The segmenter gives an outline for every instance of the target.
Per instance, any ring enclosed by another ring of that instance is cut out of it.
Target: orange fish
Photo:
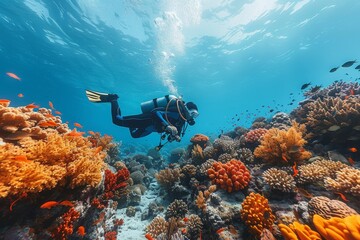
[[[21,196],[11,203],[9,209],[11,212],[13,210],[13,206],[16,205],[14,204],[23,198],[27,197],[27,192],[26,194],[25,192],[21,194]]]
[[[103,148],[104,147],[100,146],[96,148],[94,152],[94,155],[98,154]]]
[[[355,163],[355,161],[350,157],[347,159],[350,164],[350,165],[354,165]]]
[[[89,131],[87,132],[91,135],[95,135],[95,132],[91,131]]]
[[[185,223],[188,222],[189,219],[186,217],[184,217],[183,220]]]
[[[221,228],[216,231],[217,235],[218,234],[222,233],[225,229],[224,227]]]
[[[11,159],[18,161],[22,161],[29,162],[29,161],[25,155],[19,155],[15,156]]]
[[[288,161],[285,154],[282,154],[282,161],[283,159],[286,163]]]
[[[74,205],[71,201],[65,200],[63,202],[62,200],[59,204],[64,206],[73,207]]]
[[[85,231],[85,227],[83,226],[79,226],[78,231],[77,229],[77,234],[83,237],[84,235],[85,237],[86,232]]]
[[[146,235],[145,233],[145,238],[148,240],[154,240],[154,239],[148,232]]]
[[[187,231],[186,228],[184,228],[181,230],[182,234],[186,234]]]
[[[293,167],[292,165],[293,172],[294,170],[293,177],[297,176],[298,172],[297,168],[296,167],[296,162],[295,161]]]
[[[38,125],[38,126],[43,127],[56,127],[58,124],[53,121],[45,121],[47,122],[43,122],[39,124]]]
[[[10,72],[9,72],[5,73],[10,77],[20,81],[22,79],[20,78],[15,74]]]
[[[335,194],[338,194],[340,196],[343,201],[347,202],[348,201],[344,194],[343,194],[339,192],[335,192]]]
[[[83,136],[82,135],[86,132],[77,132],[76,129],[73,129],[72,131],[66,134],[66,136],[77,137]]]
[[[50,209],[55,206],[59,205],[59,203],[55,201],[50,201],[46,202],[39,207],[43,209],[47,208],[45,209]]]
[[[45,114],[44,116],[48,118],[53,118],[54,116],[53,115],[49,113],[50,114]]]
[[[55,109],[52,102],[50,101],[49,100],[49,105],[51,109]]]
[[[33,108],[39,108],[39,106],[34,104],[35,103],[30,103],[32,104],[28,104],[28,105],[24,107],[29,108],[35,109]]]
[[[0,105],[5,106],[3,107],[8,107],[9,106],[11,101],[6,99],[0,99]]]
[[[61,115],[62,113],[59,111],[55,111],[55,114]]]
[[[296,190],[296,191],[302,195],[303,196],[310,199],[311,197],[312,199],[313,195],[304,189],[302,188],[297,187]]]
[[[354,153],[358,151],[357,148],[353,147],[348,149],[349,151]]]
[[[21,93],[20,92],[17,96],[21,98],[25,96]]]
[[[83,128],[84,127],[80,124],[76,122],[74,124],[75,127]]]

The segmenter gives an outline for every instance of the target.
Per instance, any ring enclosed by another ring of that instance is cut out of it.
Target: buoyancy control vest
[[[166,96],[159,98],[155,98],[151,100],[141,103],[141,109],[143,113],[148,113],[157,108],[166,108],[169,102],[172,101],[171,105],[176,104],[176,101],[174,100],[178,99],[176,96],[172,95],[166,95]]]

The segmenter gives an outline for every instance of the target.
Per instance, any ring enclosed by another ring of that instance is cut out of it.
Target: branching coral
[[[162,186],[168,189],[172,187],[175,183],[176,182],[180,180],[181,171],[179,168],[171,169],[168,168],[160,171],[156,174],[155,175],[156,178],[158,183]]]
[[[354,168],[349,167],[339,170],[336,174],[336,178],[334,179],[329,178],[325,178],[324,182],[325,184],[325,188],[329,190],[340,192],[350,193],[355,196],[360,196],[360,170]]]
[[[306,142],[303,138],[302,134],[305,130],[305,125],[301,125],[294,122],[293,123],[292,127],[287,130],[282,130],[274,128],[268,130],[266,134],[264,134],[260,144],[254,151],[255,157],[261,158],[269,162],[273,162],[285,164],[288,163],[300,162],[307,159],[311,157],[311,153],[305,150],[303,147]]]
[[[320,235],[320,234],[315,231],[314,231],[307,225],[302,224],[296,221],[294,222],[288,226],[284,224],[280,224],[278,225],[281,232],[285,239],[286,240],[320,240],[322,239]]]
[[[228,162],[224,164],[225,163],[217,162],[213,163],[212,168],[208,169],[208,175],[214,184],[219,185],[223,189],[229,192],[236,191],[245,188],[248,184],[250,180],[250,172],[242,162],[235,159],[233,159]]]
[[[165,219],[169,219],[172,217],[179,218],[183,218],[186,214],[188,212],[188,208],[186,203],[184,201],[176,199],[169,205],[165,214]]]
[[[319,197],[314,197],[309,201],[308,206],[308,210],[309,214],[311,217],[316,214],[326,219],[328,219],[332,217],[337,217],[344,218],[351,215],[355,215],[358,213],[353,209],[351,208],[343,202],[336,200],[332,200],[326,197],[322,196],[317,196]]]
[[[67,212],[61,216],[60,221],[61,222],[58,227],[57,227],[51,231],[52,238],[58,240],[64,240],[68,239],[68,236],[72,234],[73,234],[73,225],[76,220],[80,217],[80,213],[78,212],[73,208],[72,208]]]
[[[251,233],[259,237],[263,229],[266,228],[272,231],[272,226],[274,222],[275,218],[270,207],[269,208],[268,200],[260,194],[251,192],[245,199],[242,204],[241,214],[241,218],[245,223],[248,227]]]
[[[45,189],[49,189],[54,188],[57,184],[73,188],[80,186],[90,185],[94,187],[100,183],[102,178],[102,172],[104,165],[103,160],[106,154],[102,152],[95,154],[90,142],[86,139],[82,137],[70,137],[50,132],[45,140],[34,140],[30,138],[24,138],[18,142],[18,146],[8,143],[4,146],[0,146],[0,177],[1,183],[0,188],[1,196],[16,195],[26,192],[39,192]]]
[[[152,238],[153,237],[155,238],[159,235],[166,232],[168,227],[168,223],[163,217],[159,216],[156,216],[146,228],[146,233],[150,234]]]
[[[186,225],[188,230],[187,230],[186,234],[189,239],[197,239],[199,236],[202,230],[203,224],[200,217],[197,215],[192,214],[186,219],[188,219]]]
[[[327,220],[322,218],[321,216],[315,214],[313,218],[313,222],[318,232],[327,240],[350,240],[360,239],[360,215],[355,215],[349,216],[345,218],[341,218],[333,217]]]
[[[285,192],[291,192],[295,190],[295,183],[294,178],[285,171],[274,168],[270,168],[263,173],[262,176],[267,184],[273,189],[276,189]]]
[[[130,177],[130,173],[127,168],[122,168],[124,169],[118,170],[116,174],[112,173],[109,169],[105,170],[105,180],[104,185],[105,189],[104,196],[105,199],[110,199],[117,195],[116,193],[127,186],[127,182],[126,182],[129,178]]]

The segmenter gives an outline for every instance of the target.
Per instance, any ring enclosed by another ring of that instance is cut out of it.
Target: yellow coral
[[[103,152],[95,154],[90,142],[86,138],[80,137],[69,137],[55,133],[49,133],[46,140],[35,140],[28,138],[21,139],[18,143],[19,146],[9,143],[4,146],[0,146],[0,183],[0,197],[6,197],[9,195],[14,195],[31,192],[39,192],[44,190],[54,188],[57,184],[74,188],[78,186],[90,185],[94,187],[101,182],[105,153]]]
[[[282,130],[275,128],[269,129],[263,136],[260,145],[254,151],[255,157],[261,158],[269,162],[285,163],[289,163],[298,162],[305,160],[311,157],[311,153],[305,150],[303,147],[306,142],[303,138],[302,135],[305,130],[305,125],[298,124],[294,121],[291,128],[287,130]]]
[[[294,222],[288,226],[284,224],[280,224],[278,225],[281,232],[285,239],[286,240],[321,240],[321,236],[316,232],[314,231],[307,225],[302,224],[296,221]]]
[[[274,222],[275,218],[270,207],[269,208],[268,200],[260,194],[251,192],[249,196],[246,197],[242,204],[241,215],[242,219],[249,228],[251,233],[257,236],[260,236],[263,229],[266,228],[272,231],[272,226]]]
[[[316,214],[315,214],[313,218],[313,222],[318,232],[327,240],[355,240],[360,239],[360,215],[354,215],[343,218],[333,217],[327,220]]]

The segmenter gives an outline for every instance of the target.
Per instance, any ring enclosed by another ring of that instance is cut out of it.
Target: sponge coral
[[[305,125],[300,125],[293,121],[292,127],[287,130],[282,130],[275,128],[269,129],[263,136],[260,145],[254,151],[255,157],[261,158],[269,162],[273,162],[285,164],[288,163],[300,162],[307,159],[311,158],[311,153],[305,150],[303,147],[306,142],[303,138],[302,135],[305,130]]]
[[[288,226],[284,224],[280,224],[278,225],[281,232],[285,239],[286,240],[299,240],[297,239],[304,240],[320,240],[322,239],[319,233],[318,233],[314,231],[307,225],[302,224],[296,221]]]
[[[207,171],[209,176],[213,183],[219,185],[223,189],[229,191],[227,192],[237,191],[246,187],[248,184],[251,178],[249,170],[246,167],[240,160],[233,159],[226,163],[214,162],[211,168]]]
[[[327,220],[318,215],[314,215],[313,222],[318,232],[327,240],[345,240],[360,239],[360,215],[354,215],[343,218],[334,217]]]
[[[264,228],[271,230],[274,222],[275,218],[270,207],[269,208],[268,200],[260,194],[251,192],[250,195],[246,197],[242,204],[241,215],[242,219],[249,228],[251,233],[259,237],[261,233]]]

